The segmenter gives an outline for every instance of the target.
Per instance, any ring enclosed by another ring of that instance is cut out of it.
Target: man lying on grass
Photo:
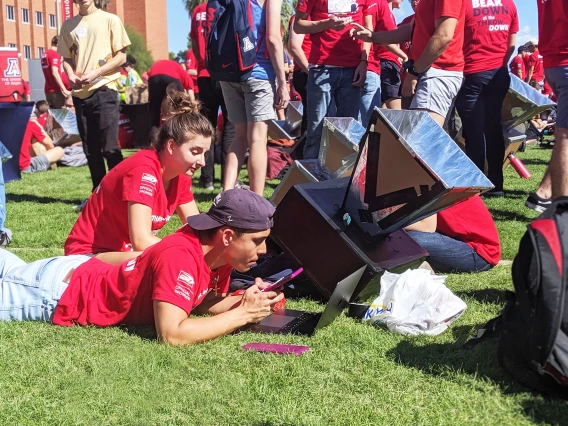
[[[265,241],[270,232],[274,208],[269,202],[251,191],[239,188],[223,192],[215,200],[207,213],[189,217],[188,224],[147,249],[140,255],[120,265],[110,265],[98,259],[83,255],[63,256],[26,263],[8,251],[0,250],[0,320],[41,320],[67,326],[75,324],[100,326],[127,325],[155,325],[159,339],[170,344],[181,345],[210,340],[232,332],[246,324],[259,322],[271,313],[271,308],[284,297],[274,292],[260,292],[266,285],[259,280],[241,296],[224,296],[228,289],[231,270],[248,271],[266,250]],[[192,311],[202,314],[209,313],[213,316],[189,318]]]

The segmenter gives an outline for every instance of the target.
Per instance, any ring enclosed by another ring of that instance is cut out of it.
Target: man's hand
[[[67,88],[63,88],[62,87],[61,92],[65,97],[67,97],[71,96],[71,92],[66,89]]]
[[[418,77],[411,74],[407,74],[404,81],[401,92],[403,97],[413,97],[415,93],[416,87],[418,81]]]
[[[368,29],[357,23],[353,22],[349,23],[354,27],[350,31],[350,35],[353,39],[357,40],[362,40],[363,42],[367,42],[372,43],[372,35],[373,33]]]
[[[276,109],[285,109],[288,104],[290,100],[290,96],[286,87],[286,84],[282,82],[278,84],[277,90],[275,98],[275,105],[274,105]]]
[[[339,31],[343,30],[346,26],[352,22],[352,18],[350,17],[339,17],[334,15],[329,18],[328,19],[328,29],[333,29],[331,30]]]
[[[271,314],[271,307],[285,297],[282,293],[278,294],[275,292],[269,292],[265,293],[261,292],[261,289],[269,285],[264,283],[260,284],[257,278],[254,285],[247,289],[241,301],[240,308],[244,310],[247,314],[249,323],[258,323]]]
[[[82,85],[81,79],[75,74],[69,74],[68,76],[69,82],[72,88],[75,89],[81,89]]]
[[[404,57],[399,57],[398,60],[400,64],[401,65],[402,65],[407,62],[409,58],[405,55]]]
[[[90,84],[99,77],[100,77],[100,73],[99,69],[95,69],[87,72],[85,74],[84,73],[80,79],[81,83],[86,84]]]
[[[362,87],[366,81],[367,63],[366,61],[361,61],[360,63],[355,70],[352,85],[355,86]]]

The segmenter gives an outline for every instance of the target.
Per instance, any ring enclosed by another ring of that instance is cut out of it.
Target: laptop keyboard
[[[305,312],[294,320],[284,326],[280,329],[280,333],[288,333],[298,331],[304,325],[308,322],[313,324],[313,329],[308,331],[312,332],[322,314],[317,314]]]

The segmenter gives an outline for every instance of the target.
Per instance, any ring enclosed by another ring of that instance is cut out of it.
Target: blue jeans
[[[379,75],[371,71],[367,71],[365,83],[361,90],[360,109],[360,120],[364,128],[367,128],[370,119],[374,108],[379,107],[380,108],[382,104],[381,97],[381,79]]]
[[[6,211],[6,199],[4,178],[3,175],[2,162],[6,161],[12,157],[11,153],[7,149],[0,141],[0,231],[3,232],[5,231]]]
[[[67,283],[63,281],[72,268],[76,268],[91,258],[83,255],[63,256],[43,259],[27,264],[17,256],[0,248],[0,321],[22,321],[26,320],[45,321],[51,321],[55,309],[63,293],[67,287]]]
[[[337,108],[337,117],[351,117],[357,120],[359,111],[360,87],[352,86],[355,68],[318,66],[310,69],[308,79],[307,91],[308,95],[307,130],[307,136],[304,151],[304,159],[318,159],[324,118],[328,116],[330,104],[334,101]]]
[[[488,166],[488,177],[498,191],[503,191],[503,164],[505,152],[505,142],[501,123],[502,117],[501,113],[503,102],[510,86],[510,76],[507,67],[503,67],[492,70],[467,75],[456,100],[456,108],[462,121],[466,152],[468,156],[482,172],[484,172],[486,158]]]
[[[480,256],[467,244],[436,232],[432,233],[416,231],[407,231],[412,238],[430,254],[427,260],[435,271],[444,273],[455,272],[469,273],[474,272],[482,272],[491,269],[493,266]]]

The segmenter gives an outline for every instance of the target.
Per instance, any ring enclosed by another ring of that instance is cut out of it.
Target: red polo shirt
[[[415,24],[412,41],[411,58],[415,61],[419,59],[430,39],[433,35],[435,31],[435,21],[443,17],[454,18],[458,20],[453,38],[446,50],[442,54],[432,65],[435,68],[450,71],[463,71],[464,67],[464,57],[463,53],[464,35],[466,0],[421,0],[416,7]]]

